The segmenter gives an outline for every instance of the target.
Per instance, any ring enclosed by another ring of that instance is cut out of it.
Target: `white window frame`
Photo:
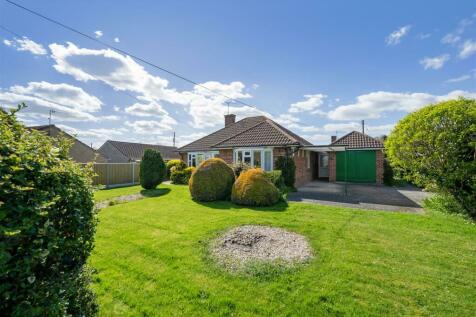
[[[254,168],[254,152],[256,151],[260,151],[262,168],[264,171],[265,153],[266,152],[270,152],[271,154],[271,167],[270,171],[274,170],[274,161],[273,148],[265,147],[259,147],[255,148],[237,148],[233,150],[233,160],[234,164],[238,164],[238,152],[242,152],[242,157],[244,160],[244,152],[249,150],[250,154],[250,162],[251,162],[250,166]]]
[[[192,161],[194,158],[195,160],[196,166],[197,166],[202,162],[198,162],[198,155],[203,155],[203,160],[207,160],[207,159],[216,157],[219,155],[219,151],[201,151],[199,152],[188,152],[187,155],[187,164],[189,167],[193,166]]]

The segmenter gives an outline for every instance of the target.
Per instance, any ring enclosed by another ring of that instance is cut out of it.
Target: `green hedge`
[[[285,187],[286,187],[282,173],[280,170],[272,170],[274,171],[265,172],[265,177],[272,182],[275,186],[280,192],[284,191]]]
[[[407,180],[424,187],[436,188],[444,194],[450,194],[465,208],[461,209],[476,220],[476,133],[476,100],[460,98],[456,100],[451,100],[429,105],[408,115],[399,121],[385,142],[386,152],[393,168],[398,175],[403,175]]]
[[[0,108],[0,300],[0,311],[3,316],[91,316],[97,313],[97,305],[94,294],[89,288],[90,274],[85,265],[92,249],[96,223],[91,182],[92,170],[88,167],[81,167],[68,159],[68,151],[71,143],[63,137],[55,141],[40,132],[27,129],[16,120],[14,111],[7,113]]]
[[[141,186],[145,189],[154,189],[165,179],[166,175],[166,167],[164,162],[161,156],[160,152],[150,149],[145,149],[142,159],[140,163],[140,172],[139,174]]]
[[[296,168],[295,163],[292,157],[288,156],[279,156],[276,161],[275,166],[276,170],[281,170],[283,178],[284,178],[285,185],[289,187],[294,188],[295,180],[295,172]]]
[[[172,159],[174,160],[170,160],[166,163],[167,177],[169,180],[171,177],[171,169],[174,168],[180,170],[185,170],[183,169],[187,168],[187,164],[183,161],[180,159]]]
[[[193,167],[188,167],[184,169],[180,169],[175,166],[171,169],[171,175],[170,179],[173,184],[188,184],[191,176],[193,172],[196,169]]]

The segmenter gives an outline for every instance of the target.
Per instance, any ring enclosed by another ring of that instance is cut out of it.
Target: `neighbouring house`
[[[71,158],[75,161],[79,163],[100,162],[107,162],[106,158],[104,157],[97,151],[90,146],[82,142],[73,136],[65,132],[56,126],[54,125],[44,125],[40,126],[34,126],[27,128],[37,130],[51,137],[56,138],[60,135],[62,135],[67,138],[73,140],[73,143],[70,149],[69,154]]]
[[[138,162],[142,159],[145,149],[152,149],[160,152],[163,159],[166,161],[173,159],[179,159],[180,157],[176,151],[177,149],[176,147],[159,145],[136,143],[117,141],[107,140],[98,150],[103,156],[107,158],[107,162],[113,163],[117,163]]]
[[[190,166],[196,166],[204,160],[214,157],[220,157],[229,164],[244,163],[254,167],[260,167],[267,171],[273,170],[277,157],[287,155],[293,157],[296,167],[296,186],[301,186],[315,179],[327,180],[333,182],[337,181],[364,182],[381,184],[383,179],[383,146],[381,142],[367,135],[354,131],[336,140],[334,136],[329,145],[314,146],[308,141],[265,116],[248,117],[236,122],[234,114],[227,114],[225,118],[225,127],[178,149],[181,158]]]

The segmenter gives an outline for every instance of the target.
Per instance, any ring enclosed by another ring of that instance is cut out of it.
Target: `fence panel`
[[[107,187],[112,187],[116,186],[138,184],[139,182],[139,178],[140,164],[138,163],[133,162],[129,163],[93,163],[93,169],[96,175],[93,179],[93,185],[103,185]]]

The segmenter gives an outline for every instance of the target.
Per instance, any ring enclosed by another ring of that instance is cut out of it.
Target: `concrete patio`
[[[297,192],[290,193],[288,196],[288,201],[293,201],[343,206],[353,208],[381,210],[419,213],[424,212],[421,204],[424,199],[431,196],[431,193],[425,192],[418,188],[409,185],[404,187],[393,187],[368,184],[332,183],[321,181],[313,181],[299,188]]]

